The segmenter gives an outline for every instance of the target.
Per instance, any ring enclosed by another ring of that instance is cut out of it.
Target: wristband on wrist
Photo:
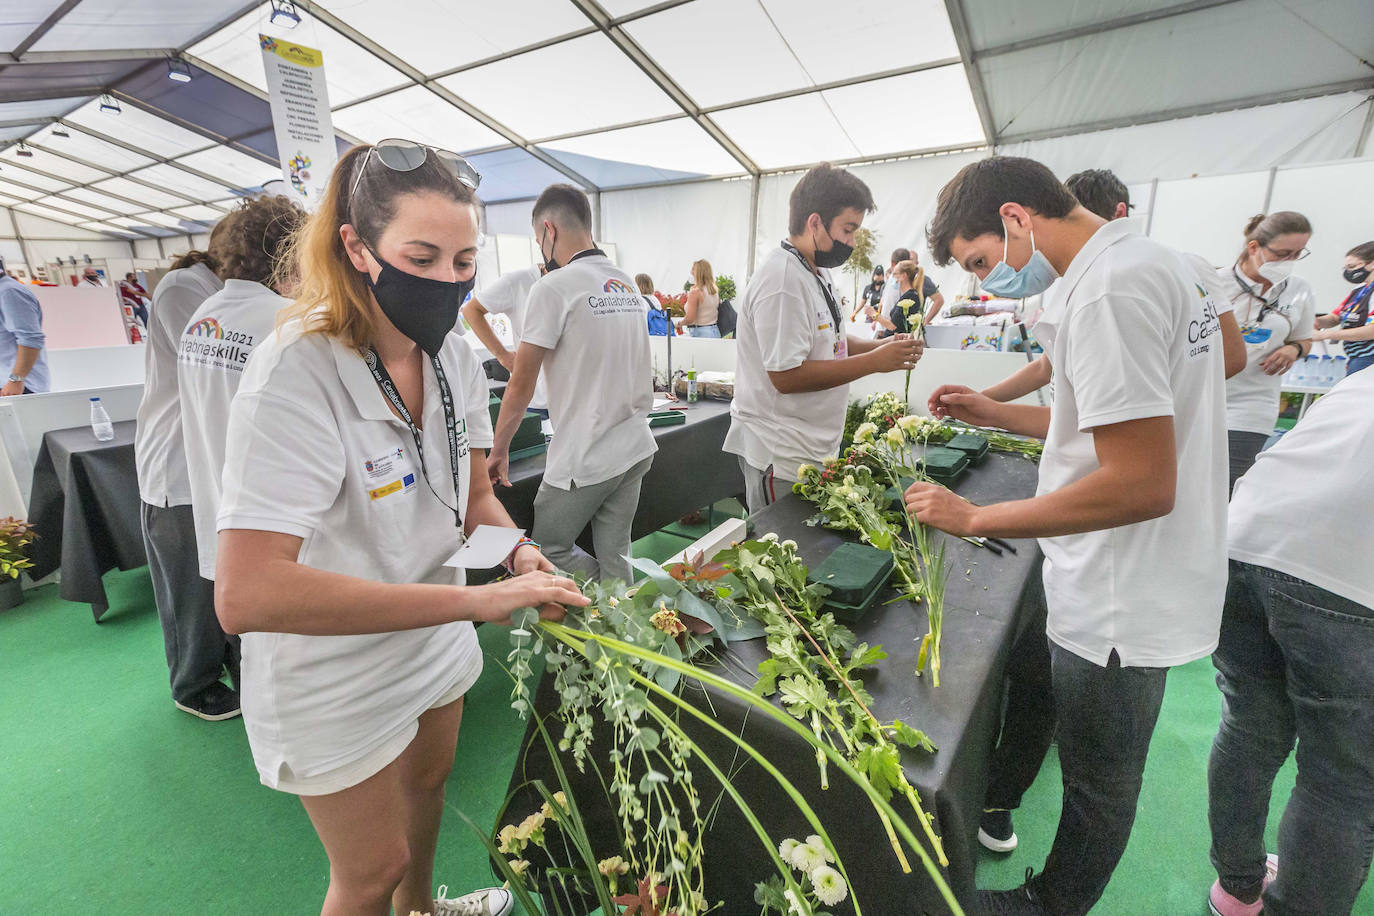
[[[515,555],[522,546],[531,546],[538,550],[542,550],[541,545],[528,536],[522,536],[510,553],[506,559],[504,565],[508,572],[514,573],[513,563]]]
[[[1288,344],[1292,346],[1297,350],[1297,355],[1296,359],[1302,359],[1304,356],[1304,352],[1301,343],[1295,343]]]

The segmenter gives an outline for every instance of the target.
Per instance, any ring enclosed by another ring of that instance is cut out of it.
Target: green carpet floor
[[[86,607],[61,601],[53,585],[29,591],[27,603],[0,618],[0,914],[254,914],[315,912],[327,884],[327,861],[298,801],[259,785],[240,720],[206,724],[174,709],[168,696],[162,642],[146,570],[107,575],[112,609],[98,627]],[[1217,698],[1207,661],[1175,669],[1153,748],[1137,825],[1125,859],[1096,914],[1205,914],[1204,896],[1213,877],[1207,861],[1205,761],[1217,717]],[[449,804],[485,827],[494,821],[523,729],[508,705],[509,682],[497,663],[505,658],[506,630],[486,626],[479,631],[489,664],[468,697],[459,748],[448,790]],[[1018,884],[1027,865],[1039,867],[1052,839],[1059,803],[1059,771],[1053,755],[1015,820],[1022,847],[1004,860],[987,855],[978,872],[981,884],[1003,887]],[[488,882],[485,853],[461,819],[448,813],[440,840],[436,879],[460,890]],[[662,560],[688,543],[684,536],[662,532],[636,543],[636,554]],[[1273,826],[1293,781],[1291,764],[1279,779]],[[1355,913],[1374,916],[1374,888],[1366,887]],[[676,529],[686,536],[705,529],[703,525]]]

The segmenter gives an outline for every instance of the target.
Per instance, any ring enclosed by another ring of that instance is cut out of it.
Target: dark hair
[[[1294,233],[1309,234],[1313,231],[1311,225],[1306,217],[1295,211],[1276,211],[1269,214],[1257,214],[1248,221],[1244,230],[1245,243],[1240,256],[1245,256],[1250,241],[1255,241],[1262,247],[1266,247],[1276,238],[1282,235]]]
[[[548,215],[554,215],[557,221],[571,227],[590,231],[592,224],[592,213],[589,200],[583,191],[569,184],[561,183],[548,186],[539,196],[534,205],[531,214],[532,220],[538,221]]]
[[[1123,203],[1130,207],[1128,187],[1111,171],[1103,169],[1088,169],[1076,173],[1065,180],[1064,185],[1085,208],[1104,219],[1111,220],[1115,217],[1118,204]]]
[[[239,206],[235,221],[220,241],[220,278],[237,279],[269,284],[285,259],[292,239],[305,219],[305,213],[289,198],[273,195],[246,200]]]
[[[927,230],[928,245],[937,265],[947,265],[951,259],[950,246],[955,237],[970,240],[984,234],[1004,237],[1003,223],[998,211],[1004,203],[1015,202],[1045,218],[1061,219],[1069,215],[1080,203],[1045,165],[1033,160],[1019,157],[993,156],[968,164],[938,194],[936,213]]]
[[[645,273],[637,273],[634,278],[638,288],[641,293],[647,295],[652,295],[654,291],[654,285],[650,276]]]
[[[198,264],[203,264],[214,273],[218,274],[220,270],[219,262],[210,252],[197,249],[193,249],[175,257],[170,269],[174,270],[188,268]]]
[[[893,250],[890,261],[893,266],[903,261],[910,260],[912,256],[910,250],[906,248],[898,248]]]
[[[1366,263],[1374,262],[1374,241],[1370,241],[1356,246],[1349,250],[1346,254],[1357,258]]]
[[[818,214],[826,228],[845,208],[853,208],[866,213],[873,212],[876,208],[871,192],[865,183],[848,171],[824,162],[807,171],[792,190],[789,199],[788,235],[800,235],[812,213]]]

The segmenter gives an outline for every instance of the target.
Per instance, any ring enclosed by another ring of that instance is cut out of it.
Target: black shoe
[[[992,852],[1005,854],[1014,851],[1018,844],[1018,839],[1013,829],[1011,811],[1006,809],[984,809],[979,825],[978,840],[982,846]]]
[[[1028,867],[1026,874],[1026,883],[1016,889],[1001,891],[978,890],[977,897],[980,910],[984,916],[1050,916],[1050,912],[1040,900],[1031,887],[1033,871]]]
[[[204,690],[200,695],[185,703],[174,701],[177,708],[196,717],[209,721],[221,721],[237,717],[241,714],[239,694],[221,682],[216,681]]]

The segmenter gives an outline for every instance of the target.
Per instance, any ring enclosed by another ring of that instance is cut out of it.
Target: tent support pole
[[[749,224],[746,281],[754,272],[756,260],[761,176],[756,174],[751,177],[751,192],[749,214]]]
[[[1367,109],[1362,128],[1359,134],[1353,154],[1355,158],[1364,156],[1372,129],[1374,129],[1374,94],[1366,100]]]
[[[34,277],[36,266],[32,258],[32,254],[20,228],[18,220],[13,207],[6,207],[16,240],[19,245],[21,252],[29,271],[30,277]]]
[[[1154,212],[1154,204],[1157,196],[1158,178],[1151,180],[1147,209],[1147,213],[1144,234],[1148,236],[1152,227]]]
[[[1268,213],[1270,206],[1277,173],[1277,167],[1271,167],[1268,174],[1264,199],[1261,212]]]

